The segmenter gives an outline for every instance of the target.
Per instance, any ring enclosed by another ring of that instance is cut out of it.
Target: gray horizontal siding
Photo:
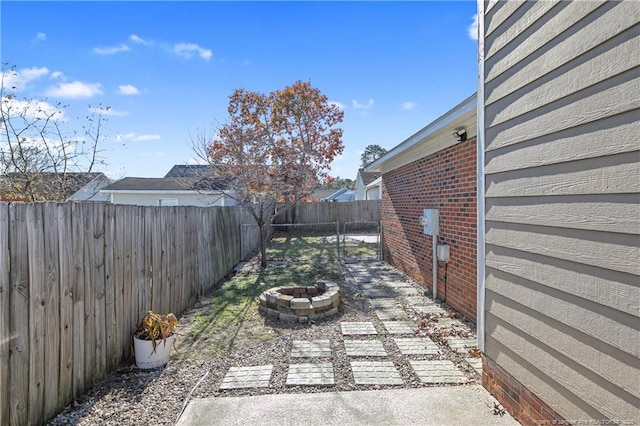
[[[640,394],[636,379],[640,365],[640,147],[640,58],[639,7],[635,1],[609,2],[596,1],[552,2],[485,2],[485,120],[485,353],[567,419],[637,419]]]

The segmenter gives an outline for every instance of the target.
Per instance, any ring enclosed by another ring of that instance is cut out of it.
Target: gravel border
[[[171,361],[165,368],[143,371],[132,365],[122,367],[94,386],[74,403],[65,407],[48,425],[131,425],[165,425],[174,424],[190,398],[221,397],[292,393],[309,393],[380,389],[428,387],[433,385],[422,384],[410,365],[409,360],[451,360],[469,379],[469,384],[481,384],[481,376],[463,359],[469,354],[454,352],[446,343],[446,335],[475,336],[475,324],[464,320],[464,327],[441,329],[434,327],[440,314],[421,315],[403,302],[408,318],[419,323],[418,336],[429,336],[439,345],[441,355],[402,355],[392,337],[410,337],[411,335],[388,335],[351,273],[351,264],[342,264],[346,285],[342,285],[343,303],[337,316],[310,324],[284,324],[265,319],[265,325],[276,328],[290,328],[288,333],[254,346],[235,349],[232,354],[203,361],[187,361],[174,354]],[[353,361],[392,361],[404,381],[405,385],[355,385],[349,363]],[[273,370],[270,387],[264,388],[217,390],[230,366],[252,366],[273,364]],[[289,364],[333,362],[336,385],[330,386],[286,386],[286,377]],[[314,358],[291,358],[290,353],[293,340],[309,340],[330,339],[332,343],[332,357]],[[347,357],[343,341],[351,339],[376,339],[382,342],[389,357]],[[372,321],[379,334],[375,336],[341,336],[340,322]],[[401,275],[404,281],[411,282],[383,261],[353,263],[359,271],[365,265],[375,279],[371,282],[378,282],[377,277],[393,276],[395,281]],[[182,316],[192,319],[196,307]],[[413,282],[422,295],[425,290]],[[460,386],[457,384],[439,384],[438,386]],[[450,307],[442,305],[449,313]]]

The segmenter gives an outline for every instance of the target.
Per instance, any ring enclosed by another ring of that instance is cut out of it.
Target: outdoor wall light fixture
[[[457,141],[462,142],[467,140],[467,133],[465,128],[458,128],[453,134]]]

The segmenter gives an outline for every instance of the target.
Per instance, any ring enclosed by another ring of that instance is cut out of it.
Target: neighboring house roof
[[[369,172],[364,169],[365,168],[361,168],[358,170],[358,174],[361,178],[365,186],[369,184],[381,176],[381,173],[377,172]]]
[[[165,175],[165,178],[196,177],[204,177],[211,176],[214,169],[211,165],[195,165],[185,164],[183,165],[174,165],[170,171]]]
[[[329,197],[337,191],[337,189],[333,188],[329,189],[320,189],[315,191],[310,194],[310,198],[315,199],[323,200]]]
[[[325,189],[317,190],[310,194],[310,198],[317,200],[324,201],[346,200],[348,199],[350,200],[355,198],[355,191],[347,188],[335,189]]]
[[[355,191],[347,188],[342,188],[336,192],[326,199],[326,201],[351,201],[355,200]]]
[[[103,192],[112,192],[116,191],[127,192],[148,192],[152,191],[167,192],[186,191],[191,192],[196,191],[200,192],[219,191],[228,189],[228,185],[226,185],[224,180],[219,179],[196,177],[145,178],[127,177],[103,188]]]
[[[378,177],[367,184],[365,186],[366,189],[370,189],[380,187],[382,183],[382,177]]]
[[[477,107],[476,94],[474,94],[392,149],[383,156],[367,166],[364,170],[370,172],[387,173],[400,167],[427,156],[458,143],[454,135],[457,129],[464,128],[468,138],[476,137],[477,133]]]
[[[39,199],[46,200],[56,200],[60,199],[69,200],[79,200],[102,201],[97,195],[99,190],[104,186],[111,182],[102,172],[69,172],[64,174],[48,173],[35,173],[27,175],[20,173],[9,173],[1,178],[0,181],[5,180],[0,186],[0,198],[4,198],[7,191],[11,192],[11,188],[7,187],[6,180],[17,182],[23,181],[33,186],[33,192]],[[64,184],[60,183],[64,178]],[[15,193],[12,197],[15,199]]]

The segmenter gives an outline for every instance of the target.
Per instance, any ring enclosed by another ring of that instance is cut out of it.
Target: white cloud
[[[125,111],[119,111],[114,109],[110,107],[94,107],[89,109],[90,112],[107,116],[125,116],[129,115],[129,113]]]
[[[408,110],[414,109],[417,105],[417,103],[409,101],[410,102],[405,102],[402,104],[402,108]]]
[[[45,67],[32,67],[13,71],[11,70],[3,73],[2,78],[4,87],[13,89],[17,91],[24,90],[30,82],[41,78],[49,73],[49,69]]]
[[[46,41],[47,37],[46,33],[41,32],[37,32],[34,38],[35,41]]]
[[[122,52],[129,51],[130,50],[129,46],[123,43],[118,46],[102,47],[97,47],[93,49],[94,53],[105,55],[114,54]]]
[[[68,83],[62,83],[55,87],[50,88],[47,92],[47,95],[55,97],[66,98],[71,98],[75,99],[80,98],[89,98],[103,93],[101,87],[101,83],[85,83],[78,81]]]
[[[341,110],[344,110],[344,105],[342,103],[335,101],[330,101],[329,104],[335,106]]]
[[[352,100],[352,104],[353,108],[358,109],[370,109],[372,108],[374,104],[374,100],[373,99],[369,99],[367,103],[361,103],[355,100]]]
[[[151,44],[151,42],[144,39],[135,34],[131,34],[129,37],[130,40],[136,43],[147,45]]]
[[[118,93],[122,95],[136,95],[140,93],[137,87],[136,87],[132,85],[129,84],[125,85],[120,85],[118,88]]]
[[[51,73],[50,77],[53,79],[59,79],[59,78],[64,80],[65,79],[64,74],[60,71],[55,71]]]
[[[178,43],[173,46],[172,52],[177,55],[187,58],[191,58],[195,53],[203,59],[208,60],[212,57],[212,51],[208,49],[203,48],[196,44],[192,43]]]
[[[39,100],[16,100],[15,98],[11,99],[4,97],[2,100],[9,114],[9,118],[16,117],[24,117],[28,119],[40,119],[53,118],[54,121],[65,121],[64,111],[47,102]]]
[[[161,139],[161,136],[157,134],[139,134],[134,132],[130,132],[123,135],[117,135],[115,140],[120,141],[127,140],[135,142]]]
[[[468,33],[469,37],[473,40],[478,40],[478,14],[476,14],[472,17],[473,21],[472,23],[468,28]]]

